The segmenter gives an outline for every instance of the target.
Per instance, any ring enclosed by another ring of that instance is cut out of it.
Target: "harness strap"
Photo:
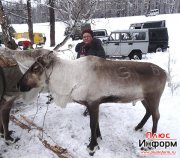
[[[44,71],[46,78],[45,82],[47,85],[47,90],[49,94],[48,97],[47,95],[48,100],[46,104],[50,104],[54,98],[52,96],[50,93],[49,84],[50,78],[52,74],[53,70],[53,61],[51,64],[51,69],[52,69],[50,73],[48,75],[46,70],[48,69],[47,68],[43,66],[40,62],[36,61],[42,68]]]

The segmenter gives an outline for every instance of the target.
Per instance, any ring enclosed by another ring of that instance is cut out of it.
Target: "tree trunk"
[[[12,37],[12,35],[10,31],[10,25],[9,25],[7,17],[4,13],[3,4],[2,6],[2,1],[0,0],[0,22],[2,30],[3,37],[3,41],[5,46],[11,49],[16,49],[17,47],[17,45]]]
[[[33,29],[32,17],[31,10],[31,0],[27,0],[27,5],[28,19],[28,26],[29,38],[32,44],[34,43]]]
[[[50,45],[51,47],[55,46],[55,14],[54,10],[55,2],[54,0],[49,0],[49,5],[50,5],[49,9],[50,23]]]

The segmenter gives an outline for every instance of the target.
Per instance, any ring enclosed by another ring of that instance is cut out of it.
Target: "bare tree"
[[[3,39],[5,46],[11,49],[16,49],[17,47],[16,43],[15,42],[12,37],[10,30],[10,25],[9,25],[7,16],[5,15],[2,3],[2,1],[0,0],[0,22],[2,30],[3,38]]]
[[[91,19],[97,9],[97,4],[99,3],[95,0],[65,0],[67,1],[62,0],[58,0],[57,3],[57,7],[58,7],[56,11],[58,13],[60,13],[59,18],[63,20],[65,23],[65,20],[70,27],[74,26],[75,22],[79,21],[83,22],[82,21],[86,22],[90,19]]]
[[[50,4],[49,10],[50,24],[50,44],[51,48],[53,46],[55,46],[55,14],[54,10],[55,4],[55,0],[49,0],[49,6]]]
[[[54,9],[55,13],[55,19],[57,20],[64,21],[68,22],[68,26],[69,24],[69,19],[73,19],[73,21],[70,25],[74,25],[73,23],[77,16],[78,11],[80,8],[80,6],[84,6],[83,7],[81,14],[88,15],[90,14],[87,12],[91,12],[92,17],[90,18],[100,18],[107,17],[105,18],[113,17],[139,15],[143,15],[151,9],[159,9],[159,10],[161,14],[174,13],[179,13],[180,11],[180,0],[156,0],[152,1],[148,0],[54,0],[55,5]],[[12,23],[26,23],[27,10],[23,0],[15,1],[9,1],[3,0],[3,4],[5,11],[6,15],[8,15]],[[32,21],[37,23],[42,22],[46,22],[50,19],[48,10],[50,6],[49,4],[49,0],[33,0],[32,2],[31,0],[32,8]],[[88,17],[83,17],[83,19],[84,19]]]
[[[29,37],[31,41],[32,45],[34,42],[33,29],[32,17],[31,8],[31,0],[27,0],[27,6],[28,20],[28,27]]]
[[[96,0],[69,0],[63,1],[65,0],[59,0],[57,4],[58,9],[57,7],[56,11],[60,13],[61,13],[61,17],[60,17],[71,29],[70,33],[71,32],[63,41],[54,48],[54,50],[58,50],[69,38],[71,33],[74,33],[73,32],[77,25],[78,24],[82,23],[81,24],[85,23],[92,18],[97,8],[97,4],[98,4]]]

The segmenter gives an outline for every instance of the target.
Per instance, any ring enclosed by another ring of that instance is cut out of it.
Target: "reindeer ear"
[[[53,51],[50,51],[47,55],[48,60],[49,59],[53,59],[54,57]]]
[[[43,61],[48,69],[48,67],[49,67],[54,60],[54,56],[53,51],[50,51],[49,53],[43,56]]]

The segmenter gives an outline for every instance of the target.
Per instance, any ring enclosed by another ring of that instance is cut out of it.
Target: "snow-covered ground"
[[[69,103],[66,108],[62,109],[54,104],[46,105],[47,98],[47,94],[41,94],[38,100],[34,100],[34,103],[25,104],[18,100],[15,105],[11,113],[21,120],[20,115],[24,115],[30,119],[34,118],[34,122],[39,126],[43,126],[46,134],[43,134],[43,138],[53,145],[57,144],[66,149],[76,158],[86,158],[90,157],[86,149],[90,135],[89,121],[89,117],[84,117],[82,114],[85,108],[83,106],[76,103]],[[99,141],[100,150],[97,150],[94,156],[96,158],[125,158],[148,157],[152,157],[155,155],[150,155],[144,156],[140,154],[139,141],[145,139],[145,133],[151,131],[152,125],[152,121],[150,118],[143,128],[142,132],[138,131],[134,131],[134,127],[137,125],[144,115],[145,111],[144,108],[140,102],[138,102],[135,107],[130,104],[103,104],[100,108],[100,127],[103,139],[104,140]],[[171,62],[172,80],[175,85],[180,84],[180,74],[179,70],[180,66],[180,46],[179,42],[180,32],[180,14],[174,14],[172,15],[160,15],[152,17],[139,16],[135,17],[114,18],[108,19],[100,19],[94,20],[95,25],[92,26],[93,29],[102,29],[106,28],[108,32],[119,29],[128,29],[130,23],[139,22],[159,20],[166,20],[167,27],[169,32],[169,43],[170,47],[168,51],[163,53],[157,53],[147,54],[143,59],[143,61],[153,62],[168,71],[168,60],[170,54]],[[160,106],[160,112],[161,116],[159,121],[157,133],[168,133],[173,142],[177,140],[177,147],[168,148],[159,147],[153,151],[171,151],[176,152],[175,155],[156,155],[156,157],[166,158],[167,157],[180,158],[180,134],[180,120],[179,116],[180,112],[180,87],[175,90],[173,96],[170,89],[167,85],[161,99]],[[57,157],[54,153],[44,147],[38,137],[41,137],[41,132],[36,129],[33,129],[29,131],[23,129],[11,122],[10,123],[10,129],[15,131],[14,135],[22,138],[15,144],[8,146],[4,143],[3,139],[0,139],[0,155],[4,158],[53,158]],[[34,32],[41,32],[46,34],[47,38],[47,42],[44,48],[53,49],[49,47],[49,23],[34,24]],[[56,43],[63,41],[64,33],[65,25],[57,21],[56,26]],[[27,26],[23,24],[19,25],[14,25],[17,32],[27,31]],[[62,49],[67,49],[68,44],[72,44],[74,47],[79,41],[71,41],[71,38]],[[65,51],[65,56],[72,54]],[[74,48],[72,50],[74,53]]]

